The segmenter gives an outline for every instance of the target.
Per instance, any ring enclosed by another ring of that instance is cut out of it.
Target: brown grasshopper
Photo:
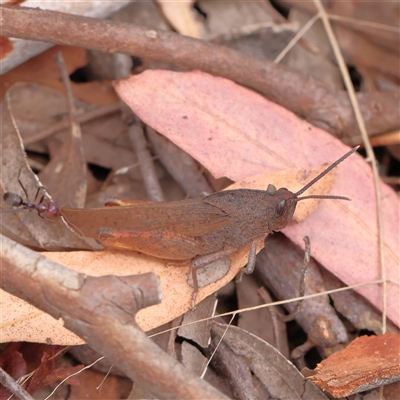
[[[261,190],[243,189],[222,191],[199,199],[170,202],[131,202],[113,201],[106,203],[107,207],[83,210],[63,208],[62,212],[67,221],[81,230],[85,236],[97,239],[107,248],[133,250],[159,258],[177,261],[190,261],[190,272],[192,276],[194,288],[192,302],[193,309],[198,289],[197,269],[212,263],[227,256],[250,243],[248,262],[244,272],[249,273],[253,271],[255,264],[257,242],[273,232],[279,231],[286,227],[292,218],[298,201],[312,198],[317,199],[328,199],[351,200],[342,196],[320,195],[298,197],[340,163],[356,151],[358,146],[336,161],[295,194],[285,188],[276,189],[274,185],[269,185],[266,191]]]

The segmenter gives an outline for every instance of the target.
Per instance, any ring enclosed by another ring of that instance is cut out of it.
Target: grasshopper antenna
[[[346,159],[356,151],[360,146],[355,147],[332,164],[326,169],[302,188],[302,189],[295,193],[293,197],[297,197],[303,193],[314,184],[328,173],[339,164]],[[320,199],[333,199],[346,200],[351,201],[351,199],[343,196],[316,195],[312,195],[308,196],[304,196],[297,199],[301,200],[313,198]]]

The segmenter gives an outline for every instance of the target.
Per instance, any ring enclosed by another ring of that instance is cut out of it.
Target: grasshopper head
[[[324,199],[351,200],[347,197],[331,195],[313,195],[298,197],[302,194],[310,187],[334,168],[357,150],[360,146],[357,146],[341,157],[308,183],[302,189],[295,193],[290,192],[288,189],[284,188],[277,190],[274,185],[269,185],[266,191],[268,195],[267,211],[268,215],[268,228],[270,232],[275,231],[279,231],[286,227],[292,218],[298,201],[308,199]]]
[[[273,192],[272,185],[271,184],[268,188],[267,192],[273,196],[270,196],[268,210],[269,214],[269,218],[268,227],[270,231],[279,231],[286,227],[292,218],[297,204],[297,199],[295,195],[286,188],[281,188]]]

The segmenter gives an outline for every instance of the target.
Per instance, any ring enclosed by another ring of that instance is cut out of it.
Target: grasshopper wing
[[[106,207],[90,209],[82,209],[62,208],[62,214],[69,223],[74,227],[78,228],[86,237],[97,238],[101,228],[108,228],[118,231],[127,231],[132,230],[146,232],[155,230],[160,231],[176,232],[180,234],[193,237],[200,236],[215,229],[226,225],[230,223],[230,216],[218,207],[205,203],[203,199],[187,200],[173,202],[143,202],[132,206],[122,207]]]

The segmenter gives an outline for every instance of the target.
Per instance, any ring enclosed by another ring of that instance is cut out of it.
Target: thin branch
[[[129,126],[129,136],[139,162],[139,165],[144,183],[149,199],[153,201],[159,201],[157,202],[166,201],[159,181],[157,175],[151,154],[148,148],[148,144],[144,134],[144,129],[142,123],[138,120]]]
[[[61,52],[58,52],[55,56],[55,58],[61,73],[61,77],[66,91],[67,104],[71,128],[77,125],[79,130],[80,128],[76,119],[77,111],[75,106],[71,83],[67,69]]]
[[[1,368],[0,369],[0,384],[4,386],[7,389],[17,398],[21,400],[34,400],[26,390],[21,386],[6,372]]]
[[[121,99],[120,103],[123,123],[127,124],[130,141],[138,159],[142,177],[148,196],[150,200],[160,202],[165,201],[164,195],[159,181],[157,175],[151,154],[148,148],[148,144],[144,132],[144,128],[142,122],[137,118],[129,107]],[[114,54],[114,77],[117,79],[125,78],[129,76],[132,65],[132,61],[130,57],[124,54]]]

